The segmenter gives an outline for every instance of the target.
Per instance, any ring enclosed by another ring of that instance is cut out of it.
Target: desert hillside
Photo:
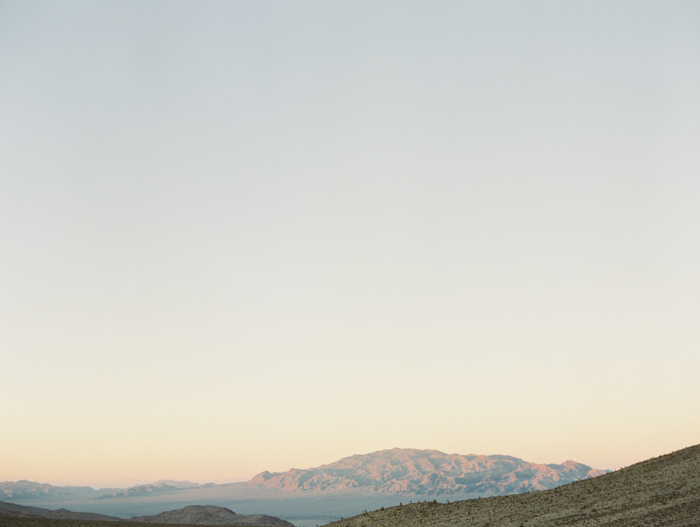
[[[700,444],[666,455],[645,461],[615,472],[550,490],[523,494],[462,501],[445,504],[429,501],[398,506],[363,514],[331,524],[335,527],[397,527],[402,526],[448,527],[465,526],[531,527],[568,526],[581,527],[596,526],[635,527],[642,526],[685,527],[700,526]]]
[[[64,509],[53,510],[35,507],[31,507],[10,503],[0,501],[0,519],[13,518],[38,518],[56,520],[78,520],[92,522],[102,522],[107,521],[112,522],[116,521],[120,523],[123,519],[100,514],[85,512],[75,512]]]

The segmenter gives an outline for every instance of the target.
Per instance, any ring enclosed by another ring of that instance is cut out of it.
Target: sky
[[[671,1],[644,2],[210,1],[37,2],[1,0],[0,5],[0,379],[0,480],[120,487],[164,478],[222,482],[246,480],[260,472],[313,467],[351,455],[396,447],[429,448],[449,453],[505,454],[540,463],[578,462],[610,470],[700,442],[700,3]]]

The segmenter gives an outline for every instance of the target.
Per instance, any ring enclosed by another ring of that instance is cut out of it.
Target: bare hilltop
[[[240,526],[273,527],[295,527],[291,523],[276,517],[261,514],[253,515],[239,515],[227,508],[223,507],[207,505],[191,505],[178,510],[167,511],[153,516],[142,516],[130,518],[130,522],[189,525],[217,525]]]
[[[444,503],[429,501],[407,504],[366,513],[330,524],[334,527],[397,527],[401,526],[432,527],[545,527],[553,526],[592,527],[621,527],[644,526],[685,527],[700,526],[700,444],[670,454],[648,460],[614,472],[562,486],[549,490],[513,495]]]

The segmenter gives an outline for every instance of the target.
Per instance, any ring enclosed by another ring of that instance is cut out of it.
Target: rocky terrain
[[[284,492],[316,492],[345,490],[361,488],[373,492],[435,496],[446,496],[458,494],[502,495],[549,489],[564,484],[601,475],[606,472],[572,461],[566,461],[561,464],[544,464],[530,463],[514,457],[502,455],[469,455],[447,454],[433,450],[401,449],[396,448],[363,455],[350,456],[333,463],[310,469],[295,469],[282,473],[262,472],[247,483],[252,485]]]
[[[700,526],[700,444],[663,456],[645,461],[612,473],[544,491],[508,496],[469,500],[443,504],[435,501],[427,501],[388,508],[366,513],[330,524],[334,527],[396,527],[403,526],[430,527],[541,527],[560,526],[583,527],[625,527],[640,526],[687,527]]]

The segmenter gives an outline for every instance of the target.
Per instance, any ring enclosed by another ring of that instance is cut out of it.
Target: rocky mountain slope
[[[375,511],[330,524],[334,527],[396,527],[409,525],[419,527],[482,527],[486,526],[511,527],[548,527],[559,526],[582,527],[617,527],[648,526],[681,527],[700,526],[700,444],[667,455],[645,461],[615,472],[550,490],[517,495],[468,500],[445,504],[429,501]]]
[[[282,473],[262,472],[249,481],[249,485],[286,492],[315,492],[360,489],[384,493],[435,496],[445,496],[460,494],[502,495],[549,489],[578,480],[599,476],[606,472],[572,461],[567,461],[562,464],[542,464],[530,463],[514,457],[502,455],[467,455],[447,454],[433,450],[401,449],[396,448],[363,455],[350,456],[333,463],[310,469],[295,469]]]
[[[152,516],[145,516],[133,517],[129,521],[144,523],[177,524],[200,525],[219,525],[271,527],[294,527],[293,524],[275,517],[263,515],[239,515],[225,507],[193,505],[178,510],[168,511]]]

